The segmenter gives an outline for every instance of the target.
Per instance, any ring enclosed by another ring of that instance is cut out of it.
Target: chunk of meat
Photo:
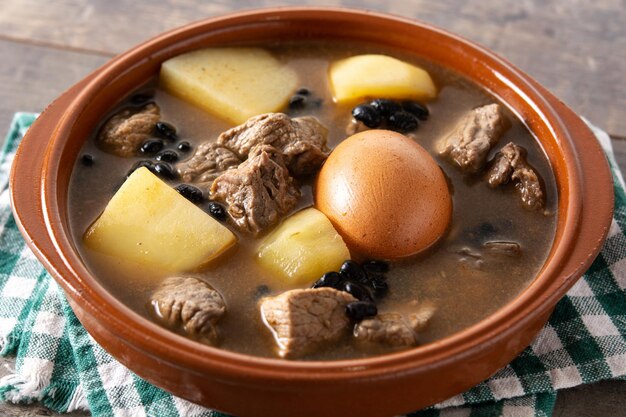
[[[490,186],[494,188],[506,184],[511,181],[515,182],[515,187],[525,208],[532,210],[544,208],[545,202],[545,198],[538,175],[534,169],[529,165],[526,159],[527,152],[524,148],[511,142],[506,145],[497,153],[491,166],[487,173],[487,179]]]
[[[242,231],[257,234],[266,228],[272,226],[278,222],[280,218],[294,208],[300,196],[300,189],[285,166],[282,155],[279,151],[269,145],[254,148],[248,159],[236,168],[228,170],[214,180],[210,190],[210,199],[226,203],[228,213]]]
[[[460,120],[453,132],[445,139],[440,153],[448,158],[463,170],[470,173],[476,173],[484,167],[487,157],[492,146],[497,143],[501,135],[509,126],[509,122],[504,115],[502,107],[497,102],[474,109]]]
[[[382,313],[370,319],[363,320],[355,326],[354,335],[358,340],[365,340],[398,347],[405,346],[412,346],[417,344],[417,334],[413,328],[407,323],[402,315],[397,313]]]
[[[217,343],[218,335],[216,325],[217,321],[225,314],[226,308],[224,301],[219,293],[208,284],[198,279],[191,277],[171,277],[164,280],[151,297],[151,303],[159,320],[168,326],[174,328],[181,326],[186,333],[195,338],[213,344]]]
[[[509,142],[501,151],[497,153],[487,174],[487,180],[489,185],[493,188],[507,184],[510,182],[512,174],[514,170],[513,165],[518,160],[520,155],[517,151],[516,147],[508,147]]]
[[[178,165],[177,170],[180,177],[184,182],[194,182],[207,188],[211,185],[212,181],[224,172],[229,169],[236,167],[243,162],[230,150],[216,143],[210,142],[206,142],[198,147],[192,158]]]
[[[312,174],[317,170],[328,156],[326,145],[328,130],[314,117],[307,116],[292,119],[282,113],[269,113],[250,118],[245,123],[222,133],[217,140],[218,144],[231,150],[241,159],[245,159],[252,149],[261,145],[270,145],[277,149],[283,154],[285,164],[294,176],[300,176]]]
[[[357,324],[354,329],[354,336],[358,340],[378,343],[394,347],[407,347],[416,345],[418,342],[418,332],[424,328],[434,313],[434,307],[429,304],[425,304],[415,312],[408,315],[408,317],[398,313],[382,313],[372,318],[364,320]]]
[[[412,313],[408,316],[410,326],[412,327],[414,331],[419,332],[423,330],[428,324],[435,313],[436,309],[435,305],[429,302],[424,302]]]
[[[274,297],[268,297],[261,300],[260,309],[263,320],[266,325],[272,332],[278,347],[278,352],[281,357],[297,357],[310,352],[326,343],[336,342],[347,330],[350,321],[345,313],[346,305],[357,300],[349,294],[325,286],[324,288],[291,290]]]
[[[511,178],[516,182],[515,186],[521,199],[522,203],[527,209],[534,210],[538,210],[543,208],[545,204],[545,199],[538,175],[530,166],[516,168]]]
[[[149,139],[153,132],[156,124],[160,119],[160,111],[159,107],[152,103],[145,106],[138,111],[133,109],[126,109],[119,112],[112,116],[103,126],[98,137],[98,142],[103,150],[121,157],[131,157],[137,154],[141,145],[145,140]]]

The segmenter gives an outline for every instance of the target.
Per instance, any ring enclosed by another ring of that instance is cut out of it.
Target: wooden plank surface
[[[626,83],[624,77],[626,58],[626,7],[623,0],[586,1],[582,0],[563,0],[557,1],[523,0],[490,1],[470,0],[461,2],[454,0],[336,0],[323,2],[324,5],[364,8],[418,18],[465,36],[491,48],[530,74],[578,112],[586,116],[613,135],[626,137]],[[318,5],[317,1],[289,1],[249,0],[200,2],[193,0],[132,1],[128,0],[93,1],[85,0],[60,0],[52,2],[37,0],[3,0],[0,4],[0,38],[18,41],[36,42],[100,54],[118,53],[141,41],[164,31],[198,19],[245,8],[295,4]]]
[[[111,57],[141,41],[164,31],[201,18],[249,8],[288,5],[320,5],[363,8],[387,12],[424,20],[476,41],[492,49],[534,77],[573,108],[613,135],[613,144],[622,170],[626,170],[626,139],[626,120],[626,0],[560,0],[556,1],[522,0],[488,1],[364,0],[297,1],[246,0],[201,2],[196,0],[163,0],[143,1],[121,0],[1,0],[0,5],[0,94],[0,131],[6,131],[14,111],[40,111],[60,93]],[[609,381],[564,391],[559,396],[555,412],[557,417],[613,415],[626,416],[626,381]],[[0,416],[23,416],[56,415],[43,407],[0,404]],[[0,376],[8,373],[11,360],[2,359]],[[71,416],[84,416],[86,413],[72,413]]]
[[[61,93],[96,68],[103,64],[108,58],[66,50],[25,44],[0,39],[0,57],[10,57],[10,63],[0,64],[0,129],[6,133],[14,111],[23,111],[40,112]]]

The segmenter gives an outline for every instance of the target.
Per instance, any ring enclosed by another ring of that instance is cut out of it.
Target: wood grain
[[[601,416],[620,417],[626,416],[625,400],[624,399],[626,392],[626,381],[603,381],[595,384],[581,386],[559,391],[554,411],[553,417],[597,417]]]
[[[426,0],[337,0],[323,2],[324,5],[372,9],[420,19],[440,26],[476,41],[492,49],[526,71],[573,108],[612,134],[626,137],[626,83],[623,78],[626,66],[626,4],[624,0],[587,1],[581,0],[542,1],[538,0],[469,1],[443,0],[435,2]],[[118,53],[158,33],[201,18],[222,14],[238,9],[284,5],[320,5],[316,0],[286,1],[251,0],[199,2],[195,0],[162,0],[149,2],[117,0],[104,1],[64,0],[49,2],[38,0],[4,0],[0,4],[0,38],[33,41],[104,55]]]
[[[55,412],[40,404],[16,404],[0,402],[0,416],[5,417],[29,417],[48,416],[57,417],[61,416],[76,417],[86,417],[90,415],[90,412],[78,411],[68,414],[60,414]],[[11,373],[15,366],[13,358],[0,357],[0,378]]]
[[[6,133],[14,111],[25,111],[40,112],[53,100],[69,87],[106,61],[104,57],[91,55],[0,40],[0,57],[10,57],[10,62],[4,62],[0,67],[0,126],[2,131]]]

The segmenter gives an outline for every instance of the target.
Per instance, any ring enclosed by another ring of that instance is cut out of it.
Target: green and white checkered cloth
[[[80,409],[91,410],[92,416],[219,416],[223,414],[194,405],[151,385],[135,375],[105,352],[86,332],[70,308],[62,291],[25,245],[10,211],[8,191],[8,175],[13,155],[24,133],[36,116],[28,113],[17,113],[0,159],[0,355],[16,355],[16,371],[0,379],[0,395],[3,400],[21,403],[39,401],[55,411],[64,412]],[[596,128],[595,133],[608,155],[615,179],[615,212],[608,239],[599,256],[585,275],[558,304],[551,318],[531,346],[507,366],[479,385],[436,406],[410,414],[415,417],[514,416],[551,416],[558,390],[606,379],[626,377],[626,200],[623,180],[615,162],[608,136]]]

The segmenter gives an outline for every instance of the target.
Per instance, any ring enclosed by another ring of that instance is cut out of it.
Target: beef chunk
[[[199,146],[192,158],[178,165],[177,170],[180,177],[184,182],[194,182],[200,185],[206,184],[206,188],[210,187],[211,182],[225,171],[231,168],[237,167],[242,161],[231,150],[212,142],[206,142]]]
[[[378,343],[395,347],[407,347],[416,345],[418,341],[418,332],[424,328],[434,313],[434,307],[429,304],[425,304],[415,312],[410,314],[406,317],[398,313],[385,313],[379,314],[373,318],[364,320],[357,324],[354,329],[354,335],[358,340]]]
[[[487,181],[492,188],[507,184],[511,179],[512,174],[514,170],[513,163],[520,157],[515,146],[511,147],[507,145],[501,151],[497,153],[490,168],[487,173]]]
[[[216,323],[226,311],[226,307],[221,295],[208,284],[193,277],[171,277],[164,280],[160,286],[151,297],[151,303],[158,318],[168,326],[174,328],[182,326],[185,332],[193,337],[212,344],[216,343],[218,334],[216,327]]]
[[[357,324],[354,331],[354,335],[357,339],[380,343],[392,346],[412,346],[417,344],[417,335],[414,329],[407,323],[402,315],[395,313],[382,313],[372,318],[364,320]]]
[[[349,294],[329,287],[313,289],[299,289],[288,291],[277,296],[262,299],[260,305],[261,314],[264,322],[273,333],[281,357],[297,357],[310,352],[324,343],[331,343],[338,340],[346,331],[350,322],[345,313],[346,305],[357,300]]]
[[[227,205],[227,211],[240,229],[253,234],[257,234],[264,229],[277,223],[282,215],[286,214],[294,208],[300,196],[299,188],[284,164],[282,153],[270,146],[263,146],[254,148],[248,159],[236,168],[228,170],[214,180],[210,190],[210,199],[222,202]]]
[[[290,119],[287,115],[280,113],[269,113],[250,118],[246,122],[223,133],[217,139],[218,144],[231,150],[241,159],[245,159],[254,147],[261,145],[270,145],[279,150],[284,156],[285,164],[294,176],[299,176],[312,174],[319,168],[326,158],[328,153],[326,146],[327,135],[328,131],[316,118],[308,116]]]
[[[152,135],[155,125],[160,119],[160,111],[159,107],[152,103],[145,106],[138,111],[133,109],[125,109],[112,116],[105,124],[102,128],[98,137],[98,142],[103,149],[108,152],[121,157],[131,157],[136,155],[142,143]]]
[[[277,223],[282,215],[286,214],[294,208],[300,196],[300,191],[292,175],[297,176],[309,175],[319,168],[327,156],[326,141],[327,129],[312,117],[291,118],[281,113],[270,113],[251,118],[243,124],[221,134],[215,143],[206,143],[200,146],[192,158],[180,164],[177,170],[183,181],[210,188],[209,192],[211,199],[225,203],[229,214],[241,230],[255,234]]]
[[[506,184],[511,181],[515,182],[515,186],[525,208],[533,210],[543,208],[545,203],[545,198],[538,175],[532,167],[527,163],[526,156],[526,150],[522,147],[510,142],[497,153],[491,166],[487,173],[487,179],[490,186],[495,187]]]
[[[529,165],[524,167],[521,167],[515,170],[512,176],[512,180],[516,181],[516,188],[525,208],[532,210],[541,209],[545,206],[545,199],[537,173]]]
[[[498,104],[494,103],[474,109],[460,121],[452,133],[445,139],[441,153],[459,166],[463,170],[470,173],[476,173],[484,167],[490,149],[499,139],[502,134],[508,127],[509,123],[503,113],[502,107]]]

